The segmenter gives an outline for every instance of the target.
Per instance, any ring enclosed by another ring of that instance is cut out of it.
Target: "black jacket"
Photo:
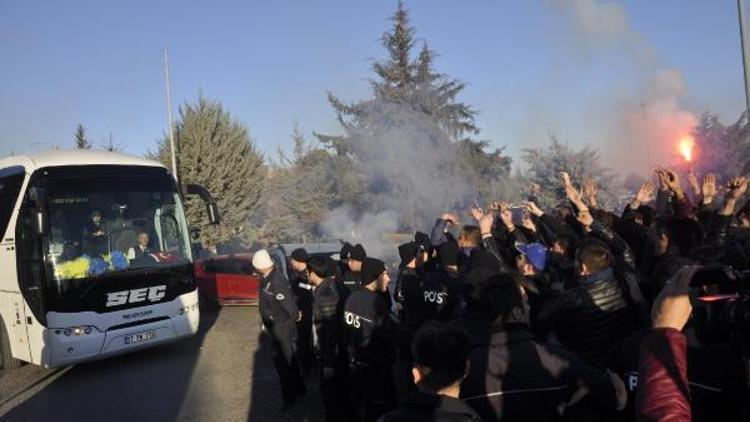
[[[547,302],[538,315],[538,320],[542,327],[552,329],[564,346],[582,358],[589,364],[599,367],[605,367],[614,356],[622,339],[641,326],[636,309],[629,304],[620,282],[611,267],[583,279],[578,287],[566,291],[554,300]]]
[[[420,292],[423,312],[421,322],[431,318],[443,321],[447,321],[453,317],[461,304],[463,300],[463,289],[464,279],[460,274],[447,272],[443,270],[439,270],[427,276],[425,280],[421,283]]]
[[[351,292],[358,288],[362,285],[362,278],[360,272],[352,272],[348,265],[342,264],[343,270],[340,277],[341,284],[350,292]]]
[[[259,311],[264,324],[268,325],[279,324],[291,321],[296,321],[298,314],[298,307],[296,302],[296,298],[292,293],[289,282],[284,274],[275,267],[267,277],[260,277],[259,301]]]
[[[324,368],[335,368],[341,366],[345,361],[346,341],[343,318],[343,310],[345,299],[344,291],[334,278],[327,278],[313,290],[313,317],[315,345],[321,364]]]
[[[401,328],[391,317],[386,304],[381,295],[364,287],[359,287],[350,294],[344,306],[344,322],[347,335],[347,340],[349,359],[359,364],[368,365],[390,365],[394,362],[397,348],[407,341]]]
[[[607,412],[614,410],[617,404],[614,388],[609,378],[605,373],[585,364],[581,359],[564,349],[540,342],[534,338],[525,324],[509,324],[504,327],[495,327],[489,336],[482,339],[469,356],[470,372],[462,384],[461,397],[468,404],[486,421],[552,421],[561,420],[561,411],[574,395],[585,387],[598,411]]]
[[[422,290],[422,284],[424,279],[415,269],[405,268],[399,272],[400,296],[400,301],[402,306],[401,321],[412,331],[416,330],[424,319],[423,315],[426,313]]]
[[[451,397],[417,391],[407,395],[396,410],[382,416],[378,421],[381,422],[463,422],[480,421],[481,419],[474,410],[462,401]]]

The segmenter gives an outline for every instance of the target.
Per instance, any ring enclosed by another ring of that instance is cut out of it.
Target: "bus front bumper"
[[[116,325],[101,331],[93,320],[93,325],[69,325],[65,328],[48,328],[46,334],[49,354],[45,353],[47,360],[43,366],[48,367],[61,367],[81,362],[100,359],[156,346],[192,336],[198,332],[199,312],[197,294],[194,301],[183,297],[172,302],[124,311],[132,314],[141,312],[146,313],[152,318],[146,318],[141,324],[137,321],[127,324]],[[112,315],[101,316],[111,321]],[[82,317],[80,321],[91,319]]]

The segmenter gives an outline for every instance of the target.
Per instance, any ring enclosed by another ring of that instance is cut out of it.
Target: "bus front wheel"
[[[17,368],[21,366],[21,361],[17,359],[13,358],[10,346],[10,339],[6,330],[5,325],[2,319],[0,317],[0,370],[8,370]]]

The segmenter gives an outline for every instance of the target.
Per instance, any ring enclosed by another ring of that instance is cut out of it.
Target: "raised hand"
[[[678,200],[682,200],[684,197],[684,192],[683,192],[678,174],[670,170],[666,169],[662,169],[664,177],[664,183],[666,183],[668,189],[672,191],[675,195]]]
[[[662,169],[663,173],[665,176],[665,182],[668,188],[674,191],[676,188],[681,187],[680,182],[679,176],[674,172],[670,170],[665,168],[666,169]]]
[[[524,204],[528,212],[538,217],[541,217],[544,213],[536,204],[536,203],[532,201],[528,201],[524,203]]]
[[[512,213],[510,209],[509,204],[505,203],[500,203],[499,216],[503,225],[511,231],[515,229],[515,225],[513,224]]]
[[[654,302],[652,309],[652,323],[654,328],[672,328],[678,330],[682,330],[690,316],[692,309],[689,297],[689,287],[691,279],[699,267],[697,266],[686,266],[675,274],[666,284]]]
[[[663,168],[658,168],[654,171],[659,181],[660,186],[660,190],[665,190],[663,191],[669,190],[669,185],[667,181],[668,175],[667,177],[666,172]]]
[[[561,171],[560,176],[563,182],[564,187],[571,186],[572,186],[572,183],[569,174],[566,172],[562,172]]]
[[[716,177],[714,173],[709,173],[704,176],[701,190],[703,199],[703,204],[707,205],[712,203],[717,194]]]
[[[727,199],[735,201],[739,199],[747,190],[748,186],[748,179],[744,177],[738,177],[731,180],[727,187]]]
[[[483,209],[477,206],[472,206],[470,212],[473,218],[478,222],[479,222],[483,215],[484,214]]]
[[[525,213],[523,216],[521,225],[531,231],[535,233],[536,233],[537,229],[536,225],[535,224],[532,220],[530,216],[530,215]]]
[[[653,198],[654,191],[655,189],[655,185],[653,181],[648,181],[643,184],[640,188],[636,195],[635,199],[638,203],[642,204],[650,202]]]
[[[479,229],[480,227],[480,232],[483,236],[492,234],[492,228],[494,221],[494,216],[491,212],[489,213],[484,213],[478,221]]]
[[[589,209],[583,201],[580,192],[571,184],[565,186],[565,191],[568,198],[574,205],[579,211],[585,209]]]
[[[588,209],[579,210],[579,211],[576,217],[576,218],[584,227],[584,229],[588,230],[593,223],[594,221],[593,217]]]
[[[592,178],[589,177],[585,179],[583,187],[583,193],[584,197],[588,200],[590,207],[597,207],[597,202],[596,197],[598,192],[598,188],[595,182]]]

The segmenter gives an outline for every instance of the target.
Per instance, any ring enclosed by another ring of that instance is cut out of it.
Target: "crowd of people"
[[[739,290],[704,300],[696,297],[696,280],[708,274],[741,274],[750,261],[750,205],[739,206],[750,180],[740,177],[720,185],[717,177],[708,173],[701,182],[690,172],[685,190],[677,172],[659,168],[655,173],[655,182],[645,182],[620,215],[598,207],[596,185],[588,179],[579,191],[564,172],[559,179],[568,200],[543,210],[533,188],[522,213],[515,218],[509,204],[497,201],[485,209],[475,205],[463,226],[458,215],[448,212],[437,219],[430,234],[417,232],[413,240],[398,247],[401,265],[391,272],[381,260],[368,256],[362,245],[343,244],[339,260],[295,250],[291,256],[289,280],[264,249],[254,253],[253,264],[261,279],[259,311],[274,352],[274,363],[282,385],[282,410],[288,409],[305,389],[303,373],[313,366],[318,372],[327,421],[507,421],[714,420],[745,420],[748,393],[742,331],[734,330],[726,339],[700,335],[699,330],[714,332],[696,313],[744,300]],[[720,280],[701,281],[704,290]]]

